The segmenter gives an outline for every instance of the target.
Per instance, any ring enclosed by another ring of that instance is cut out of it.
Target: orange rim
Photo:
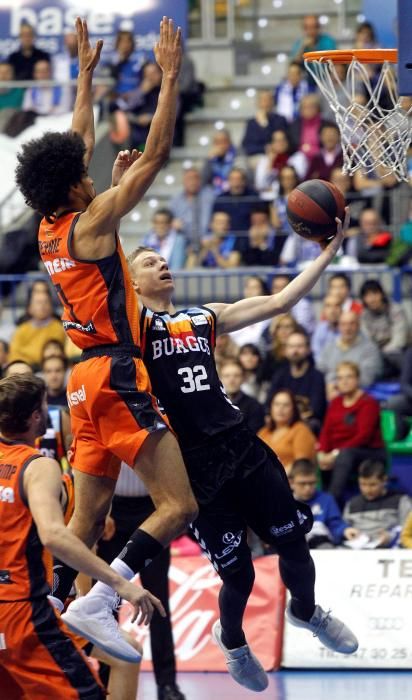
[[[395,49],[348,49],[346,50],[316,51],[312,52],[308,52],[303,55],[304,60],[310,62],[323,62],[331,60],[333,63],[350,64],[355,58],[359,63],[366,64],[370,64],[374,63],[378,64],[386,62],[397,63],[398,59],[398,51]]]

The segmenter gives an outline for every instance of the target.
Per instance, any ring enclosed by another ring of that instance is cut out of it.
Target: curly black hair
[[[15,173],[16,183],[24,197],[26,204],[47,218],[51,217],[59,207],[68,205],[70,186],[77,185],[85,173],[84,156],[86,148],[82,137],[74,132],[68,131],[63,133],[57,132],[48,132],[40,138],[32,140],[23,145],[22,150],[17,156],[18,164]]]

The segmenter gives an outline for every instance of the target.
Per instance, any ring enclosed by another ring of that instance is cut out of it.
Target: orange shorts
[[[93,357],[79,363],[73,369],[68,383],[67,392],[70,410],[73,439],[70,457],[71,466],[75,469],[96,476],[105,476],[116,480],[120,470],[120,462],[123,461],[132,466],[145,439],[151,433],[168,427],[166,420],[159,411],[156,400],[150,392],[150,383],[147,372],[142,360],[126,354],[122,355]]]
[[[9,700],[64,700],[104,700],[106,694],[94,672],[73,636],[57,615],[46,598],[33,601],[24,601],[8,603],[0,603],[0,697]]]

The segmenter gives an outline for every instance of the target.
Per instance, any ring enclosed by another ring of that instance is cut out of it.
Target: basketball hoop
[[[361,168],[366,173],[374,172],[382,177],[392,174],[400,181],[408,181],[407,166],[407,151],[412,139],[412,105],[403,108],[402,99],[398,97],[397,78],[394,66],[399,58],[397,50],[365,49],[309,52],[304,54],[305,66],[332,108],[340,131],[344,163],[343,170],[351,175]],[[380,64],[381,68],[379,74],[374,74],[370,69],[371,64]],[[341,65],[347,65],[347,69],[342,71]]]

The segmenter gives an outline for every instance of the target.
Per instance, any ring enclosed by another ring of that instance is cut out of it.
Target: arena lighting
[[[287,55],[288,54],[280,52],[282,53],[277,54],[276,59],[278,63],[285,63],[287,60]]]
[[[362,23],[365,22],[366,18],[366,16],[364,14],[360,13],[356,16],[356,19],[358,23]]]
[[[141,217],[141,216],[140,212],[137,211],[133,211],[131,215],[131,220],[135,222],[140,221]]]
[[[189,159],[185,159],[187,160],[184,160],[182,166],[183,170],[185,170],[189,169],[193,167],[193,161]]]
[[[258,26],[261,28],[265,28],[268,24],[268,19],[266,18],[259,18],[257,22]]]
[[[245,92],[245,93],[248,98],[252,98],[255,97],[256,93],[256,89],[254,88],[248,88]]]
[[[321,25],[325,25],[329,23],[330,19],[328,15],[320,15],[319,18],[319,24]]]
[[[230,105],[231,109],[236,110],[237,110],[240,108],[241,104],[240,100],[236,99],[232,99],[230,103]]]
[[[273,7],[277,9],[282,7],[283,5],[283,0],[273,0]]]
[[[342,4],[343,0],[334,0],[334,3],[338,5],[338,4]]]
[[[153,209],[157,208],[159,203],[157,199],[153,198],[151,199],[150,199],[148,203],[149,207]]]
[[[253,33],[249,31],[245,32],[244,31],[243,38],[246,41],[251,41],[253,38]]]
[[[209,137],[206,135],[202,135],[199,139],[199,145],[203,146],[207,146],[209,143]]]
[[[221,130],[225,128],[225,122],[222,120],[217,120],[214,124],[215,129],[217,130]]]
[[[265,75],[267,75],[271,73],[272,69],[270,65],[268,64],[263,64],[261,68],[261,72]]]
[[[90,10],[94,10],[105,13],[111,13],[115,12],[120,15],[129,16],[135,14],[138,7],[138,12],[143,12],[155,8],[158,3],[151,0],[139,0],[137,4],[135,0],[116,0],[116,3],[111,0],[88,0],[87,7]]]
[[[175,177],[171,174],[169,174],[165,176],[164,180],[166,184],[170,186],[170,185],[174,184],[175,180]]]

